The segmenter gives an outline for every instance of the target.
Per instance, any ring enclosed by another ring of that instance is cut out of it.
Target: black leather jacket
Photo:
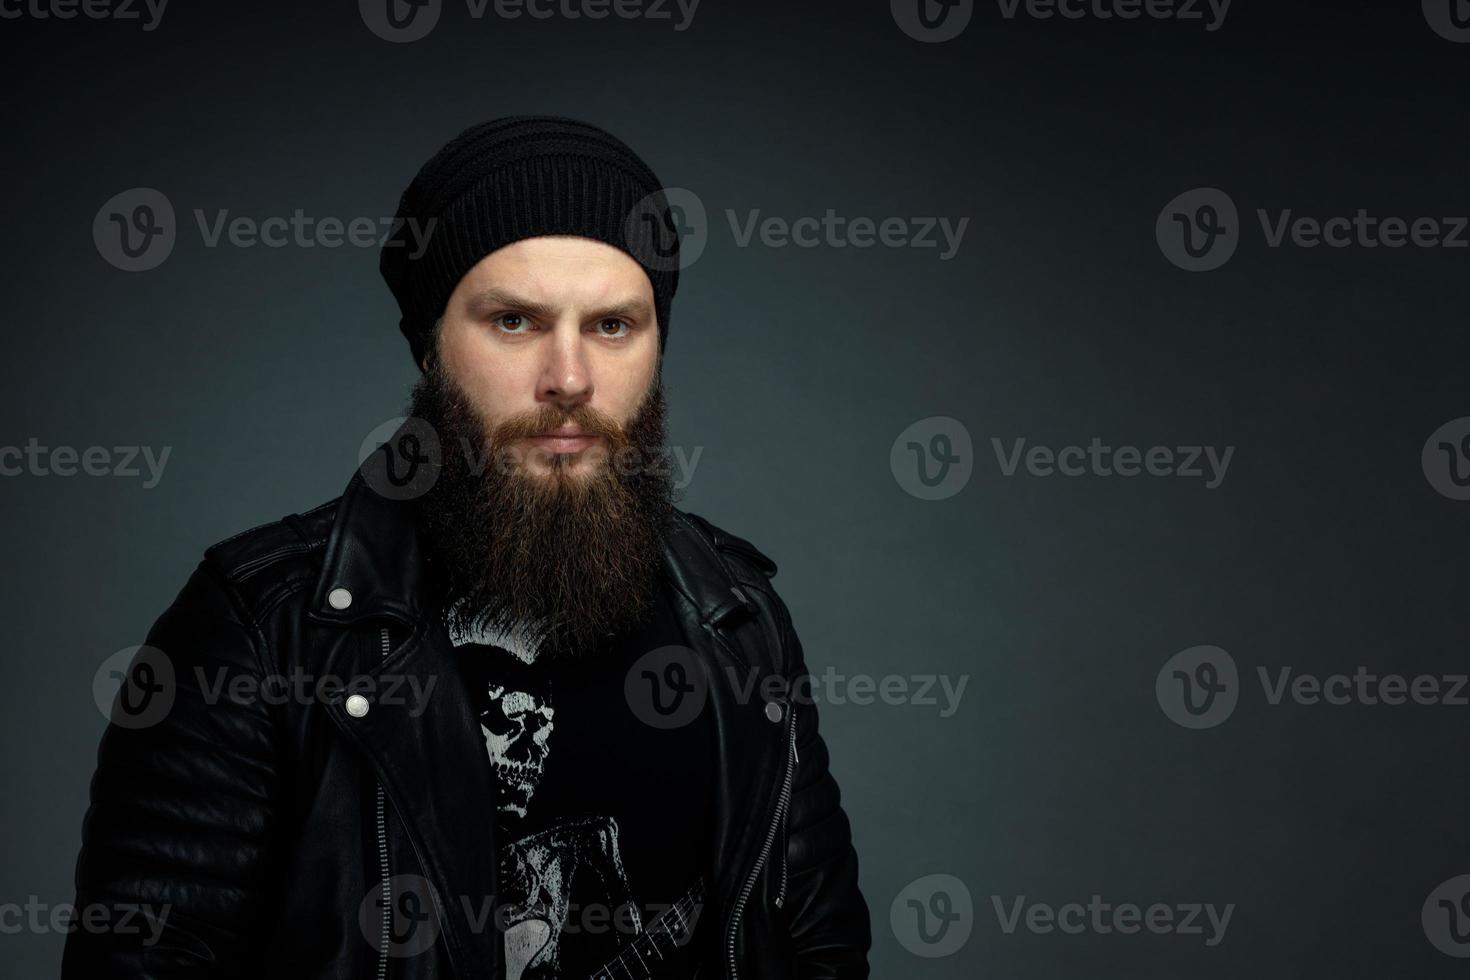
[[[148,644],[164,652],[175,679],[172,705],[162,719],[141,729],[110,724],[101,744],[76,876],[78,905],[129,906],[167,914],[159,930],[74,931],[67,939],[62,974],[68,980],[115,978],[499,978],[504,972],[501,935],[483,913],[495,891],[492,779],[478,723],[454,663],[413,505],[378,496],[357,475],[339,499],[215,544],[149,635]],[[866,978],[871,924],[857,881],[857,862],[811,699],[802,696],[803,654],[786,607],[769,584],[776,566],[752,545],[681,511],[665,543],[673,609],[707,673],[719,760],[706,925],[716,935],[698,975],[703,979]],[[392,887],[421,889],[436,930],[431,947],[405,956],[403,947],[373,941],[386,907],[377,898],[384,877]],[[205,690],[224,676],[249,686],[294,671],[324,682],[325,695],[307,698],[206,698]],[[435,678],[426,711],[370,682],[381,676],[421,691]]]

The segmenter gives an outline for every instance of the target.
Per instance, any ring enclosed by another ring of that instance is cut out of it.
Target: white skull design
[[[489,703],[480,714],[481,726],[492,767],[501,790],[499,808],[524,818],[532,795],[540,779],[549,750],[549,740],[553,727],[554,711],[548,700],[526,691],[508,690],[502,685],[491,682],[487,690]]]

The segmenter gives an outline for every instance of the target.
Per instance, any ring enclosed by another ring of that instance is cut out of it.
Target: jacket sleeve
[[[124,693],[136,715],[122,716],[118,700],[101,742],[76,871],[78,923],[89,913],[104,927],[78,927],[68,935],[62,963],[62,980],[109,978],[209,978],[255,976],[264,934],[262,901],[270,894],[279,779],[270,706],[258,694],[265,679],[257,631],[247,623],[230,587],[206,561],[148,633],[148,673],[131,668]]]
[[[870,914],[858,884],[858,859],[852,843],[849,821],[842,808],[839,787],[830,772],[828,749],[819,732],[817,707],[813,699],[802,647],[783,602],[781,610],[796,717],[797,763],[790,806],[786,853],[788,875],[787,898],[783,907],[798,961],[798,975],[804,980],[858,980],[869,975],[867,955],[871,944]]]

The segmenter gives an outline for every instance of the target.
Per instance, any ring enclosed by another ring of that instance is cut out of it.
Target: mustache
[[[621,449],[629,444],[629,438],[623,426],[611,416],[585,403],[570,407],[548,403],[535,410],[517,414],[503,420],[494,426],[489,436],[489,442],[493,448],[503,448],[518,440],[554,431],[569,424],[590,435],[598,435],[607,439],[613,449]]]

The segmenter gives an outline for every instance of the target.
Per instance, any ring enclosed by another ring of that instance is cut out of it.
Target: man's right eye
[[[491,322],[506,333],[521,333],[528,332],[533,325],[530,320],[520,314],[512,313],[505,313],[494,318]]]

